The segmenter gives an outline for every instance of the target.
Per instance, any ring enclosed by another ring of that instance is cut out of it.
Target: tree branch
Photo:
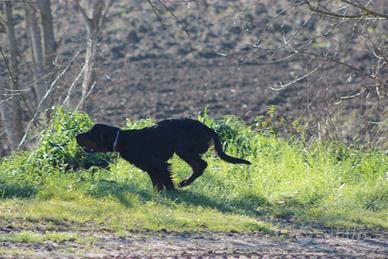
[[[59,80],[68,70],[73,62],[80,53],[80,49],[72,58],[63,70],[52,82],[49,88],[46,93],[40,101],[37,107],[33,117],[27,125],[24,135],[21,140],[18,146],[17,147],[19,150],[24,143],[27,137],[28,133],[31,128],[32,124],[35,122],[39,115],[41,111],[41,109],[40,111],[42,105],[48,97],[53,91],[56,85]]]

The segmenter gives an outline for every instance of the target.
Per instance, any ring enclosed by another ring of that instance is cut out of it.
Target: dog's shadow
[[[133,207],[133,201],[128,196],[128,194],[134,195],[139,197],[141,201],[145,203],[149,201],[153,201],[161,204],[167,207],[172,207],[176,204],[185,204],[214,209],[224,213],[230,213],[257,216],[262,214],[259,209],[270,204],[267,199],[261,196],[255,195],[247,195],[232,199],[223,199],[216,196],[215,197],[206,195],[189,189],[182,189],[170,191],[163,191],[159,193],[149,189],[146,189],[135,184],[131,183],[118,182],[113,180],[99,180],[93,189],[90,193],[92,196],[101,197],[112,196],[123,205],[127,207]],[[220,186],[220,188],[228,188],[224,186]]]
[[[127,207],[133,207],[133,201],[128,197],[128,193],[136,195],[143,201],[152,200],[152,193],[144,189],[142,189],[138,186],[132,183],[120,182],[113,180],[99,179],[87,193],[92,196],[97,198],[106,197],[110,196],[116,199],[122,204]]]

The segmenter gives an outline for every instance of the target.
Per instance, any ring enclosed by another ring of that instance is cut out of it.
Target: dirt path
[[[372,258],[383,258],[388,256],[388,237],[385,231],[374,232],[338,231],[323,229],[292,229],[286,234],[275,234],[251,233],[247,234],[231,233],[180,233],[141,231],[131,231],[120,237],[107,230],[94,228],[90,225],[78,228],[62,226],[54,229],[38,227],[32,225],[13,228],[4,223],[0,228],[0,236],[12,233],[30,232],[44,234],[55,232],[79,235],[78,240],[58,241],[47,241],[35,243],[28,242],[0,241],[0,258],[11,258],[23,256],[30,258],[55,257],[64,258],[85,257],[132,257],[136,258],[153,257],[173,257],[186,258],[193,257],[246,258],[266,255],[270,258],[289,256],[293,257],[312,256],[359,258],[367,257]]]

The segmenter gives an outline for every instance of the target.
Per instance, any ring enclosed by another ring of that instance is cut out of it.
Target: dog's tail
[[[243,159],[237,158],[230,156],[223,152],[221,143],[218,135],[214,130],[210,129],[211,131],[211,135],[214,145],[214,147],[219,157],[223,160],[230,163],[239,164],[246,164],[250,165],[251,163],[252,162]]]

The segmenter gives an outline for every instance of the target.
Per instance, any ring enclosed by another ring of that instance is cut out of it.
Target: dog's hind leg
[[[202,175],[207,166],[207,164],[198,154],[178,153],[177,154],[179,157],[190,165],[193,171],[193,173],[186,179],[180,182],[178,185],[179,188],[190,185],[193,181]]]

